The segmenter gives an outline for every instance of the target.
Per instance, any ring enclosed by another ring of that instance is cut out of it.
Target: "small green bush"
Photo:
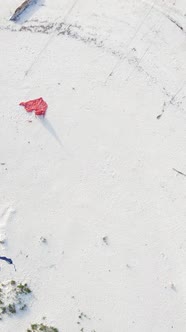
[[[42,324],[31,324],[31,328],[27,329],[27,332],[59,332],[58,329],[51,326],[48,326],[41,323]]]

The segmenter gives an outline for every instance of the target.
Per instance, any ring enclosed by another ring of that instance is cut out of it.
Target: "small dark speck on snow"
[[[107,245],[110,244],[108,242],[108,238],[109,237],[105,236],[102,238],[104,243]]]
[[[161,114],[157,116],[157,119],[160,119],[162,116],[162,114]]]
[[[46,244],[47,243],[47,239],[43,237],[40,237],[40,240],[41,242]]]

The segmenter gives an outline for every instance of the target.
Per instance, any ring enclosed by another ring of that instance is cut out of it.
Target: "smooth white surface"
[[[12,279],[29,283],[34,295],[29,311],[23,315],[5,319],[0,324],[0,332],[25,332],[31,323],[40,322],[43,316],[47,316],[47,322],[66,332],[105,332],[183,332],[186,327],[186,218],[186,177],[175,172],[173,168],[186,173],[185,147],[186,143],[186,83],[186,5],[184,0],[156,1],[115,0],[43,1],[24,15],[28,22],[13,23],[8,20],[21,1],[0,1],[1,14],[0,25],[0,163],[7,163],[0,166],[0,235],[7,237],[7,245],[1,248],[1,253],[13,259],[17,268],[16,273],[11,266],[1,263],[0,281]],[[19,107],[19,102],[41,97],[49,104],[46,119],[35,118]],[[89,318],[78,319],[81,312],[85,313]],[[39,242],[41,236],[46,237],[47,244]],[[108,236],[108,246],[103,241],[103,236]],[[180,29],[172,20],[176,22],[184,29]],[[157,119],[164,109],[161,119]]]

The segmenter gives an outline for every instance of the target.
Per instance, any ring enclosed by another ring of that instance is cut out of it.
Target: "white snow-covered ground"
[[[6,239],[5,244],[0,244],[0,255],[13,258],[17,271],[5,262],[1,263],[0,282],[14,279],[18,282],[27,282],[33,293],[28,312],[5,318],[0,323],[0,332],[25,332],[31,323],[41,322],[44,315],[47,322],[63,332],[179,332],[186,331],[186,149],[186,0],[75,0],[51,0],[41,1],[25,13],[17,24],[8,20],[20,4],[20,0],[0,0],[0,240]],[[18,103],[43,96],[48,104],[47,116],[42,119],[26,112]],[[41,236],[47,239],[46,243],[40,241]]]

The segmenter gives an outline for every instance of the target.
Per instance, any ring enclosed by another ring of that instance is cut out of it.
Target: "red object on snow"
[[[26,102],[22,102],[18,105],[24,106],[26,111],[29,112],[35,111],[35,115],[42,115],[44,116],[48,107],[47,103],[44,101],[42,97],[34,100],[31,100]]]

